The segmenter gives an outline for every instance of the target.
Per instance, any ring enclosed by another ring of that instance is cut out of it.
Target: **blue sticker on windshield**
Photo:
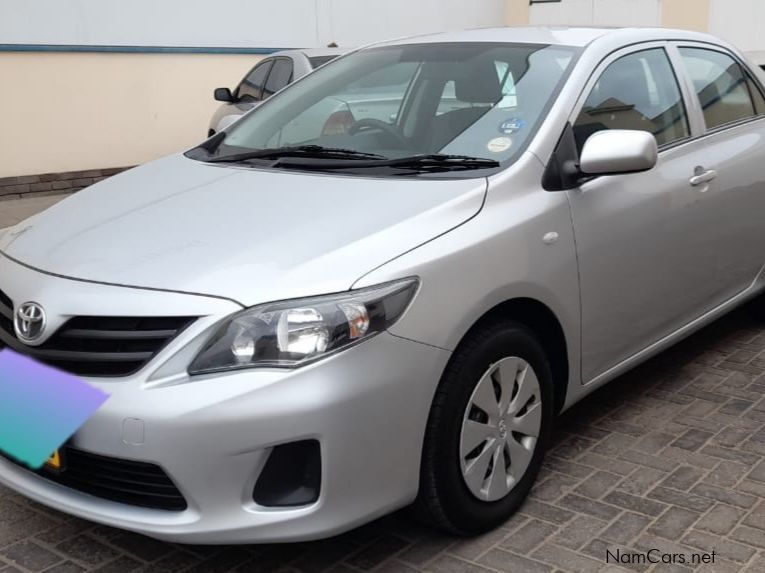
[[[523,119],[519,118],[513,118],[503,122],[499,127],[499,132],[508,135],[518,132],[526,127],[526,123]]]

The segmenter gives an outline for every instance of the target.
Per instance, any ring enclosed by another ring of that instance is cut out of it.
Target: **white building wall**
[[[765,0],[711,0],[710,7],[710,33],[720,36],[733,43],[745,51],[765,51]]]
[[[611,26],[659,26],[661,22],[661,0],[564,0],[560,2],[533,3],[531,7],[530,20],[532,25]]]
[[[137,0],[0,0],[0,44],[28,44],[178,47],[248,47],[268,48],[321,46],[333,41],[346,46],[357,45],[399,36],[486,26],[500,26],[505,24],[505,0]]]

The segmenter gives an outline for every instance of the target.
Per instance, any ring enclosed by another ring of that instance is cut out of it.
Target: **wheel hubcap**
[[[541,393],[538,379],[532,367],[520,357],[510,357],[493,364],[479,381],[468,403],[463,420],[460,441],[460,456],[462,473],[466,484],[474,496],[484,501],[497,501],[506,496],[524,475],[531,461],[541,429],[542,415]]]

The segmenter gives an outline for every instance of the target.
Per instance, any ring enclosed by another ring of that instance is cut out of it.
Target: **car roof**
[[[308,48],[306,49],[297,49],[283,50],[270,54],[270,57],[286,56],[288,57],[301,54],[309,58],[315,57],[332,56],[338,56],[352,49],[348,48],[344,49],[338,48]]]
[[[645,41],[668,40],[689,40],[725,44],[718,39],[710,35],[692,31],[661,28],[620,28],[598,27],[503,27],[501,28],[486,28],[400,38],[392,41],[375,44],[375,46],[414,44],[419,43],[439,43],[484,42],[541,44],[550,45],[563,45],[585,47],[597,41],[612,44],[631,44]]]

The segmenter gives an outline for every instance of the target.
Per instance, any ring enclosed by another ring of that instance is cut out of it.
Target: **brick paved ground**
[[[740,310],[596,393],[564,416],[538,485],[520,513],[499,530],[476,539],[459,540],[433,532],[398,514],[329,541],[293,545],[220,548],[176,546],[95,525],[46,509],[0,487],[0,573],[27,571],[74,573],[87,570],[116,573],[130,571],[257,572],[274,571],[316,573],[373,571],[382,573],[426,571],[448,573],[632,571],[685,572],[693,569],[679,565],[628,565],[623,568],[606,563],[606,550],[646,551],[652,549],[685,555],[715,550],[716,562],[697,571],[765,573],[765,328]]]

